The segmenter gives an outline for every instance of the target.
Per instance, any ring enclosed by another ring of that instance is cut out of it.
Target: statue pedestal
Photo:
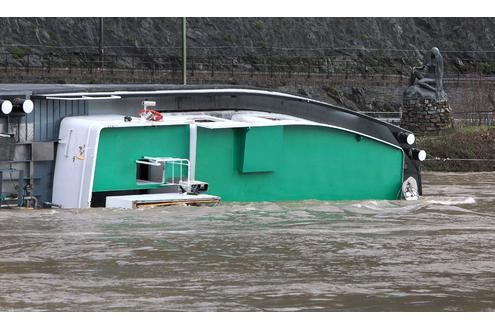
[[[453,121],[450,107],[447,100],[440,100],[440,101],[429,99],[423,99],[419,100],[410,100],[404,101],[400,126],[405,129],[409,130],[416,133],[430,133],[452,128],[453,126]]]

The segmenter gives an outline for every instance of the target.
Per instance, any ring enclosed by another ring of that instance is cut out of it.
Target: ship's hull
[[[18,166],[24,165],[34,194],[40,205],[79,208],[107,205],[107,198],[130,196],[144,195],[177,192],[193,196],[200,190],[224,201],[281,201],[315,199],[323,200],[400,199],[405,189],[421,194],[421,173],[414,136],[404,129],[350,110],[300,96],[249,88],[236,88],[219,86],[101,85],[34,86],[24,85],[18,94],[29,93],[34,103],[34,111],[25,115],[25,142],[21,125],[16,152],[30,145],[32,156],[26,160],[20,160]],[[144,100],[155,101],[157,110],[164,115],[164,120],[150,121],[139,118],[138,112]],[[177,177],[169,177],[170,167],[178,164],[187,166],[186,182]],[[4,92],[20,88],[16,84]],[[147,167],[161,168],[153,171]],[[154,200],[159,196],[147,197]]]

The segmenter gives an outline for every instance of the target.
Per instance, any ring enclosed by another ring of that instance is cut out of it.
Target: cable
[[[428,158],[424,160],[429,161],[470,161],[479,161],[494,162],[495,160],[495,159],[474,159],[460,158],[462,159],[456,158],[450,158],[448,157],[444,158],[428,155],[429,156],[432,158]]]
[[[313,48],[301,47],[278,47],[274,46],[270,47],[264,46],[240,45],[219,45],[217,46],[189,46],[188,49],[234,49],[239,48],[254,49],[275,50],[294,51],[292,50],[315,51],[327,50],[334,51],[375,51],[384,52],[388,51],[397,52],[425,52],[431,49],[415,49],[393,48],[371,48],[363,46],[364,47],[317,47]],[[52,48],[66,49],[77,48],[90,48],[97,49],[100,47],[96,45],[72,45],[64,46],[60,45],[30,44],[14,43],[16,44],[0,44],[1,47],[29,47]],[[148,46],[118,45],[105,45],[104,49],[113,48],[149,49],[181,49],[181,46]],[[479,50],[469,49],[445,49],[440,52],[445,53],[495,53],[495,49],[486,50],[484,49]]]

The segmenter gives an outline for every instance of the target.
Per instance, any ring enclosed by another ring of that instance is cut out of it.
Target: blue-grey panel
[[[67,116],[78,116],[87,115],[88,111],[88,106],[86,101],[47,100],[41,99],[35,101],[35,110],[26,117],[27,122],[34,122],[33,133],[33,141],[56,141],[58,138],[58,132],[62,119]]]
[[[54,101],[49,99],[47,109],[46,126],[45,137],[44,141],[47,141],[51,139],[52,135],[53,126],[54,114]]]
[[[35,111],[32,111],[32,112],[26,115],[26,142],[29,142],[35,140],[35,124],[34,126],[35,116],[36,115]],[[36,106],[38,102],[35,101],[34,104],[36,109]],[[31,128],[33,129],[29,131],[29,126],[33,127]]]
[[[53,172],[54,168],[53,161],[43,161],[39,162],[33,162],[33,174],[35,178],[33,185],[33,194],[38,198],[40,206],[43,206],[44,202],[50,202],[52,195],[52,188]]]

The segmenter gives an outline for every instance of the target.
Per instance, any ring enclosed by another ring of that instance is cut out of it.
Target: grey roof
[[[182,85],[160,84],[0,84],[0,97],[25,96],[34,96],[42,94],[59,93],[90,92],[110,92],[118,90],[121,91],[151,91],[158,90],[191,89],[206,89],[227,88],[231,88],[233,85]],[[253,87],[243,86],[244,89],[258,89]]]

